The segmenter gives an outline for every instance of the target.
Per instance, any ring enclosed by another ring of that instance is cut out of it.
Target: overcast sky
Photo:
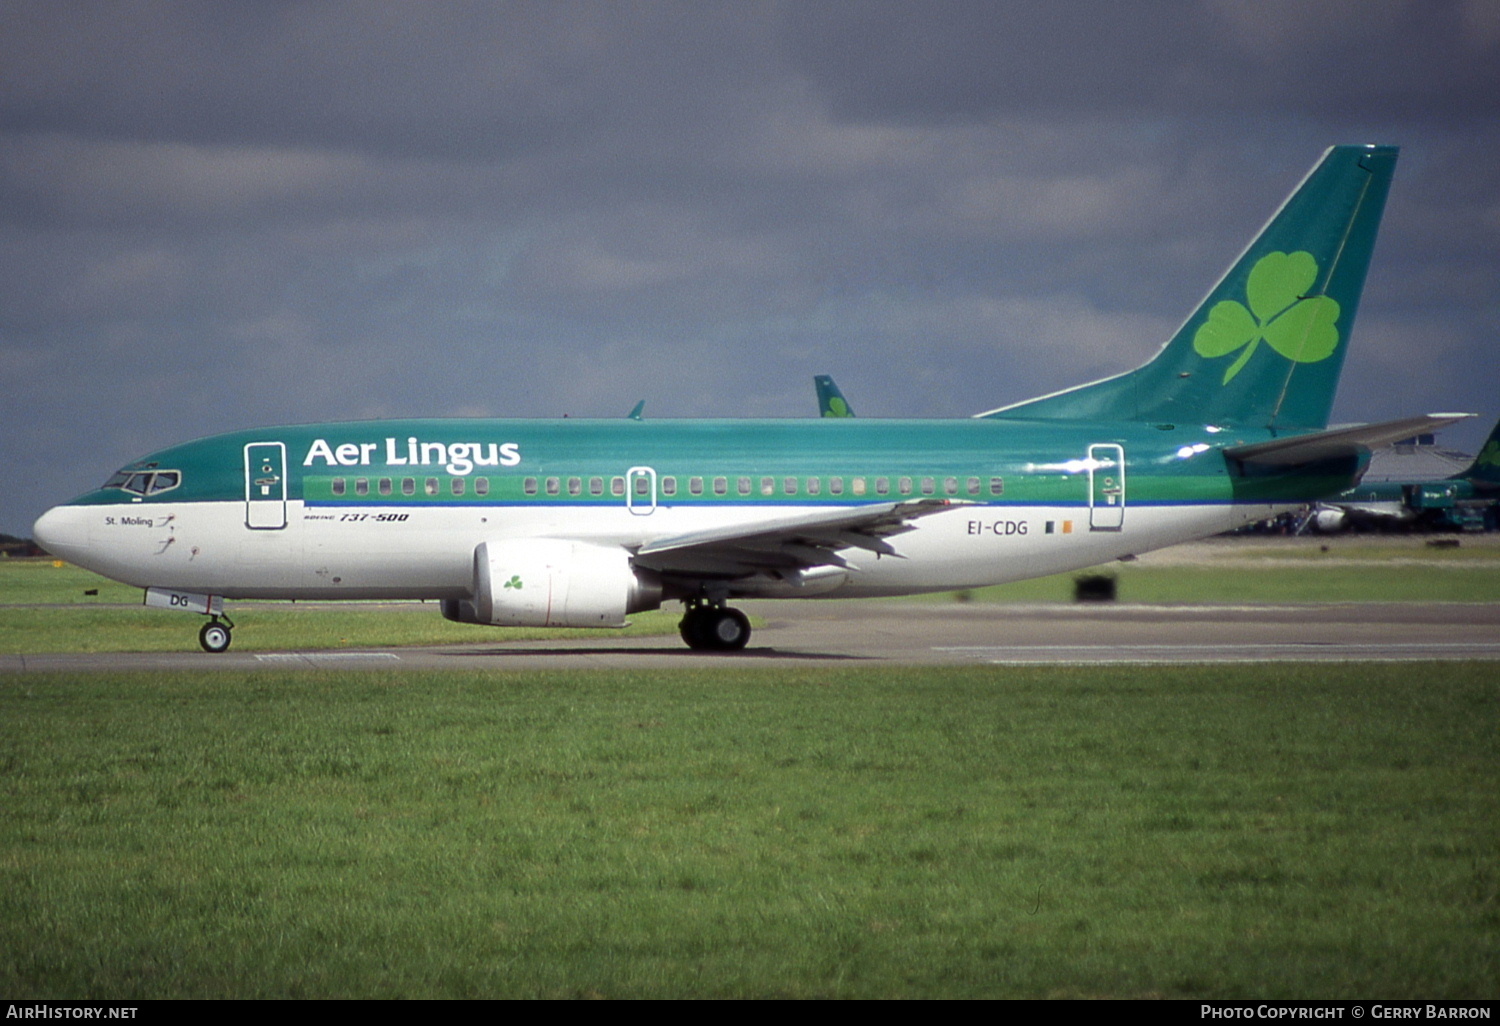
[[[0,532],[28,535],[33,518],[149,450],[203,435],[257,425],[385,416],[623,416],[642,398],[648,417],[814,416],[813,374],[832,373],[861,417],[959,417],[1133,366],[1157,350],[1328,144],[1378,142],[1404,147],[1333,417],[1347,423],[1459,408],[1482,416],[1443,439],[1473,451],[1500,412],[1500,7],[1494,0],[1103,0],[604,2],[0,2],[0,440]]]

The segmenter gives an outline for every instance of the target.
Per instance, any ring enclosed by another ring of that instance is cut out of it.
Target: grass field
[[[993,669],[527,674],[239,674],[96,677],[0,676],[0,992],[19,997],[1345,997],[1493,997],[1500,965],[1500,699],[1490,666],[1421,666]]]
[[[1175,667],[769,669],[660,673],[243,673],[0,677],[0,993],[21,998],[285,997],[1003,997],[1492,998],[1500,978],[1500,689],[1491,663]],[[1123,601],[1500,600],[1500,547],[1448,550],[1365,544],[1356,550],[1238,546],[1113,566]],[[0,561],[0,651],[189,649],[197,618],[131,607],[140,594],[64,565]],[[458,642],[518,635],[443,622],[434,607],[244,604],[236,648],[305,648]],[[1069,601],[1070,575],[967,595],[971,601]],[[675,611],[639,618],[639,631],[675,631]]]

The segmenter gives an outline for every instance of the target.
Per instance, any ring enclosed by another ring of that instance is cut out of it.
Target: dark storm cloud
[[[837,111],[854,118],[987,118],[1020,113],[1051,118],[1117,116],[1152,118],[1175,114],[1243,116],[1267,111],[1452,121],[1493,118],[1500,79],[1500,16],[1481,2],[1368,3],[1361,0],[1184,3],[1179,0],[999,4],[989,0],[868,0],[853,18],[848,4],[793,6],[787,36],[799,69],[828,90]]]
[[[256,143],[390,153],[494,153],[523,148],[589,116],[585,98],[572,87],[574,61],[586,57],[590,41],[571,30],[568,9],[547,3],[507,9],[494,5],[275,3],[104,4],[85,2],[14,7],[6,39],[3,122],[6,129],[204,145]]]
[[[346,150],[397,158],[498,160],[610,138],[647,144],[639,128],[697,136],[714,123],[707,109],[730,113],[725,94],[762,76],[764,63],[753,24],[767,15],[740,4],[536,3],[69,3],[11,6],[0,69],[0,129],[205,146]],[[635,125],[636,132],[614,134],[621,121]]]
[[[1500,222],[1500,6],[1384,0],[1164,3],[723,2],[663,3],[0,3],[0,357],[13,382],[0,422],[17,455],[0,482],[0,532],[25,533],[33,517],[141,452],[189,437],[253,424],[380,415],[620,415],[645,397],[648,415],[810,415],[812,373],[833,372],[862,414],[960,416],[1129,366],[1152,352],[1330,142],[1393,141],[1406,145],[1336,415],[1364,421],[1459,405],[1494,417]]]

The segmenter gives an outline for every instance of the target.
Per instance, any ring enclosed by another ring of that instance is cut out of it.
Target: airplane
[[[447,619],[476,625],[618,627],[633,613],[681,601],[680,635],[693,650],[731,652],[747,645],[751,625],[733,599],[894,596],[977,587],[1068,571],[1223,532],[1341,492],[1359,480],[1372,449],[1468,416],[1438,413],[1381,424],[1328,429],[1328,417],[1397,156],[1396,146],[1332,146],[1156,356],[1132,371],[957,420],[533,420],[445,419],[327,423],[237,431],[166,448],[125,465],[100,487],[43,514],[34,536],[51,554],[144,590],[146,605],[205,614],[199,644],[218,653],[232,642],[224,599],[436,599]]]
[[[1334,532],[1353,524],[1410,524],[1421,521],[1435,527],[1451,527],[1461,525],[1468,514],[1482,516],[1482,509],[1500,501],[1500,421],[1497,421],[1481,450],[1468,467],[1448,477],[1436,480],[1365,482],[1315,506],[1312,521],[1319,531]]]

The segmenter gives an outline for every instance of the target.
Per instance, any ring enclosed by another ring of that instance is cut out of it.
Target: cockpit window
[[[104,488],[117,488],[137,496],[155,495],[177,488],[181,482],[181,473],[174,470],[158,470],[154,464],[128,466],[117,472],[104,484]]]
[[[129,465],[115,472],[103,486],[105,488],[125,488],[132,477],[141,472],[153,470],[159,465],[153,462],[143,462]]]
[[[175,471],[158,471],[154,475],[148,489],[149,494],[154,494],[175,489],[180,483],[180,473]]]

